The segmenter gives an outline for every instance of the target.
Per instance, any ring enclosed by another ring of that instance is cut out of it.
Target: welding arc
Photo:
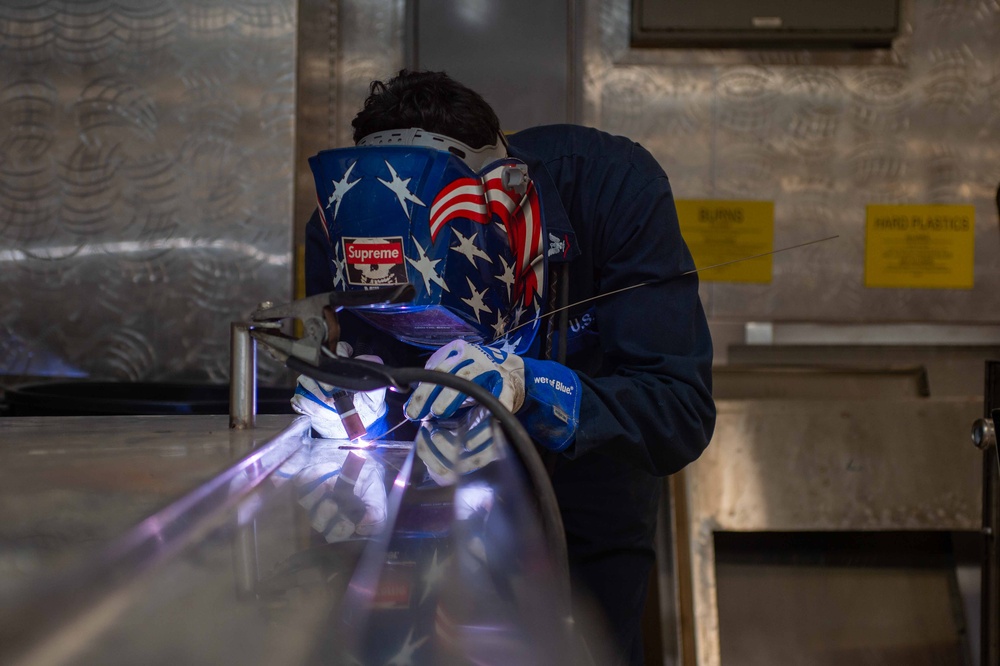
[[[693,274],[779,253],[835,239],[840,235],[834,235],[770,251],[740,258],[700,268],[693,269],[664,279],[648,281],[639,283],[586,298],[537,316],[530,320],[508,330],[505,335],[531,324],[538,320],[555,314],[562,311],[582,304],[641,287],[665,283]]]

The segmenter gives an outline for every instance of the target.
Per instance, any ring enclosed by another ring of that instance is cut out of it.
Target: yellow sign
[[[972,289],[974,280],[974,205],[868,205],[866,214],[867,224],[865,262],[865,287]]]
[[[700,280],[754,283],[770,283],[772,275],[772,257],[768,256],[736,262],[745,258],[773,251],[774,229],[774,203],[764,201],[703,200],[677,200],[676,205],[682,234],[698,269],[732,262],[736,263],[699,272]]]

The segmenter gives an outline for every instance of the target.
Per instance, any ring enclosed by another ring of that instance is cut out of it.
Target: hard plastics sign
[[[866,218],[865,287],[972,289],[974,281],[974,205],[868,205]]]

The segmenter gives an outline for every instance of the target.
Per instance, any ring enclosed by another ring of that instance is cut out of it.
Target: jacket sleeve
[[[598,449],[603,455],[623,459],[656,475],[672,474],[700,456],[714,432],[716,413],[711,391],[712,341],[699,295],[697,274],[677,277],[694,269],[693,260],[681,236],[672,191],[666,175],[645,150],[636,145],[633,156],[640,168],[631,170],[608,203],[598,203],[593,225],[591,270],[596,294],[605,294],[643,282],[653,283],[596,300],[601,364],[598,372],[582,374],[581,416],[574,446],[567,452],[572,458]]]
[[[322,226],[322,220],[315,209],[306,226],[305,239],[305,287],[307,296],[327,292],[333,290],[333,264],[332,247],[328,237]]]

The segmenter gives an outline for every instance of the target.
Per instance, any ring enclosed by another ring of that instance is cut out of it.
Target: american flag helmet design
[[[330,246],[332,290],[364,290],[381,285],[411,282],[418,296],[409,305],[356,310],[357,314],[406,342],[434,349],[456,338],[485,342],[515,353],[527,352],[538,330],[546,278],[544,212],[524,162],[510,157],[493,161],[477,174],[460,159],[447,151],[415,146],[365,146],[324,151],[309,159],[316,185],[320,217]]]

